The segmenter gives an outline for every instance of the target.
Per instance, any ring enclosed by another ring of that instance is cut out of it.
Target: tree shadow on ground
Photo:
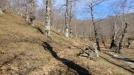
[[[52,46],[46,42],[44,42],[43,45],[44,49],[45,49],[49,50],[47,51],[50,52],[53,57],[64,64],[65,65],[66,65],[70,68],[74,70],[80,75],[91,75],[88,70],[87,70],[79,65],[70,60],[68,60],[64,58],[60,58],[55,51],[54,51]]]

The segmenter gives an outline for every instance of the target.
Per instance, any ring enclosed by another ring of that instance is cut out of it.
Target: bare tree
[[[46,8],[45,18],[46,30],[46,36],[50,36],[51,26],[51,18],[52,20],[51,15],[52,5],[52,1],[50,0],[46,0],[45,4],[46,2],[46,6],[45,10]]]
[[[13,12],[17,13],[19,15],[24,17],[26,22],[29,24],[34,25],[33,22],[35,19],[35,15],[34,15],[36,8],[36,0],[10,0],[11,7]]]
[[[112,33],[111,40],[112,38],[111,42],[110,49],[115,48],[113,49],[117,49],[117,43],[116,45],[117,40],[116,42],[117,36],[117,34],[119,30],[117,26],[118,16],[119,15],[116,15],[116,19],[114,19],[114,22],[112,26]]]
[[[98,50],[100,51],[99,39],[97,31],[96,23],[95,22],[94,11],[94,7],[99,4],[103,2],[105,0],[89,0],[89,5],[91,18],[92,24],[94,31],[95,40],[96,44]]]
[[[65,35],[66,37],[70,37],[70,29],[71,31],[70,27],[72,16],[72,0],[66,0],[66,4],[65,17]]]
[[[35,17],[34,13],[36,9],[36,1],[34,0],[26,0],[26,6],[25,4],[26,8],[26,19],[27,23],[32,25],[33,27],[34,25],[34,23],[33,23],[35,19]]]
[[[122,13],[123,17],[123,20],[121,21],[122,23],[121,22],[122,26],[122,32],[121,37],[119,41],[119,48],[117,52],[118,53],[120,53],[120,51],[122,47],[123,40],[127,31],[128,25],[127,20],[126,22],[125,12],[125,8],[127,4],[127,0],[124,0],[121,4]]]
[[[115,51],[116,53],[120,53],[122,51],[120,51],[122,47],[123,40],[127,31],[128,25],[127,21],[126,20],[125,13],[125,9],[127,1],[128,0],[124,0],[120,2],[120,6],[121,10],[119,13],[121,13],[121,16],[117,16],[117,19],[118,17],[121,21],[121,25],[120,29],[121,27],[121,31],[120,35],[116,35],[119,33],[117,31],[115,34],[115,31],[112,37],[112,40],[110,48],[111,50],[112,48],[116,50]],[[117,28],[115,26],[114,25],[113,29]],[[116,20],[115,24],[118,24],[116,22],[118,21]],[[116,39],[118,36],[119,39],[118,40]],[[122,18],[121,19],[121,17],[122,17]],[[117,41],[118,41],[118,42],[117,43]]]

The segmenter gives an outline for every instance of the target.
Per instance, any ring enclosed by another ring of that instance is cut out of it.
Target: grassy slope
[[[7,15],[0,16],[0,70],[1,68],[0,73],[2,75],[13,74],[13,75],[17,74],[21,74],[25,75],[32,72],[32,70],[36,70],[40,69],[40,66],[47,65],[48,61],[49,61],[50,64],[50,59],[48,58],[52,58],[48,53],[44,51],[43,47],[41,45],[42,41],[44,41],[44,37],[35,29],[28,25],[26,25],[22,18],[18,16],[11,14],[13,15],[5,14]]]
[[[85,58],[79,57],[76,56],[76,55],[80,50],[73,46],[82,47],[86,44],[78,39],[77,41],[73,39],[68,39],[62,36],[62,35],[63,34],[59,35],[54,32],[52,34],[52,41],[49,40],[49,41],[45,39],[45,37],[36,29],[26,24],[25,23],[23,19],[21,17],[11,14],[7,13],[9,14],[1,15],[0,18],[0,75],[12,75],[18,74],[27,75],[37,75],[41,74],[41,75],[45,74],[54,75],[58,75],[62,73],[64,75],[74,75],[75,71],[71,69],[71,70],[67,68],[67,65],[65,65],[59,61],[54,58],[51,54],[51,53],[46,50],[42,47],[42,41],[48,41],[53,48],[53,49],[57,54],[60,58],[64,58],[69,60],[74,61],[74,63],[78,64],[91,72],[92,74],[97,75],[131,75],[130,73],[111,64],[102,59],[101,59],[97,61],[96,62]]]

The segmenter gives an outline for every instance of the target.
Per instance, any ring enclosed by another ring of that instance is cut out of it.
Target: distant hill
[[[115,23],[116,17],[114,16],[112,17],[108,17],[110,18],[105,19],[98,24],[99,28],[98,27],[100,34],[102,31],[103,35],[107,36],[111,35],[112,29],[112,25],[116,24]],[[133,22],[134,18],[134,13],[129,13],[131,14],[127,14],[125,15],[126,19],[127,24],[128,22],[127,36],[128,37],[134,37],[134,33],[133,35],[134,31],[134,20]],[[123,18],[124,20],[123,16],[120,16],[120,19],[118,16],[117,24],[117,28],[120,29],[122,27],[121,24],[122,20],[124,23]],[[119,31],[120,31],[121,30],[119,30]]]
[[[84,37],[82,36],[88,37],[90,36],[91,38],[94,34],[93,27],[91,25],[91,21],[89,20],[82,20],[72,19],[71,26],[74,36],[75,35],[77,34],[79,36]],[[96,25],[97,23],[97,28],[99,33],[105,35],[103,36],[108,36],[108,38],[111,34],[111,27],[114,23],[115,18],[117,17],[114,16],[112,16],[105,19],[101,19],[103,20],[97,21]],[[126,33],[130,36],[131,34],[131,37],[134,37],[133,32],[134,34],[134,28],[133,30],[134,26],[134,20],[133,22],[134,18],[134,13],[129,13],[128,15],[127,13],[125,17],[128,19],[126,19],[129,25],[128,28],[128,33]],[[60,30],[61,32],[63,31],[65,26],[64,23],[64,18],[62,16],[58,17],[56,15],[53,21],[54,22],[53,26]],[[119,27],[121,23],[120,19],[119,21],[118,19],[117,27]],[[121,19],[123,19],[122,17]]]

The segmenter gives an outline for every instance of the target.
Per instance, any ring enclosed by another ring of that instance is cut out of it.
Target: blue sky
[[[105,18],[109,16],[113,16],[114,15],[113,10],[117,9],[115,10],[119,9],[113,6],[114,5],[118,5],[118,2],[124,1],[122,0],[106,0],[106,1],[98,5],[94,8],[94,14],[96,19],[100,19]],[[90,19],[90,13],[89,9],[87,5],[88,5],[87,2],[88,4],[88,0],[80,0],[77,2],[75,2],[73,9],[73,14],[75,18],[83,20]],[[65,0],[54,0],[54,5],[56,9],[61,9],[62,11],[61,7],[64,6],[65,2]],[[134,12],[134,0],[128,0],[127,4],[129,8],[130,7],[132,8],[127,12],[131,13]],[[41,0],[37,0],[41,3],[42,3]]]
[[[119,1],[123,1],[124,0],[106,0],[106,1],[100,4],[95,7],[94,8],[94,14],[96,19],[100,19],[101,17],[101,19],[105,18],[109,16],[113,16],[114,15],[113,10],[117,9],[115,10],[119,9],[113,6],[114,4],[115,6],[119,4],[118,3]],[[88,3],[87,0],[80,0],[80,2],[78,2],[75,8],[76,9],[75,12],[76,15],[74,16],[79,19],[90,19],[90,13],[88,12],[90,12],[88,7],[87,4]],[[130,13],[134,12],[134,0],[128,0],[127,5],[130,7],[132,8],[130,9],[129,10],[128,12]]]

